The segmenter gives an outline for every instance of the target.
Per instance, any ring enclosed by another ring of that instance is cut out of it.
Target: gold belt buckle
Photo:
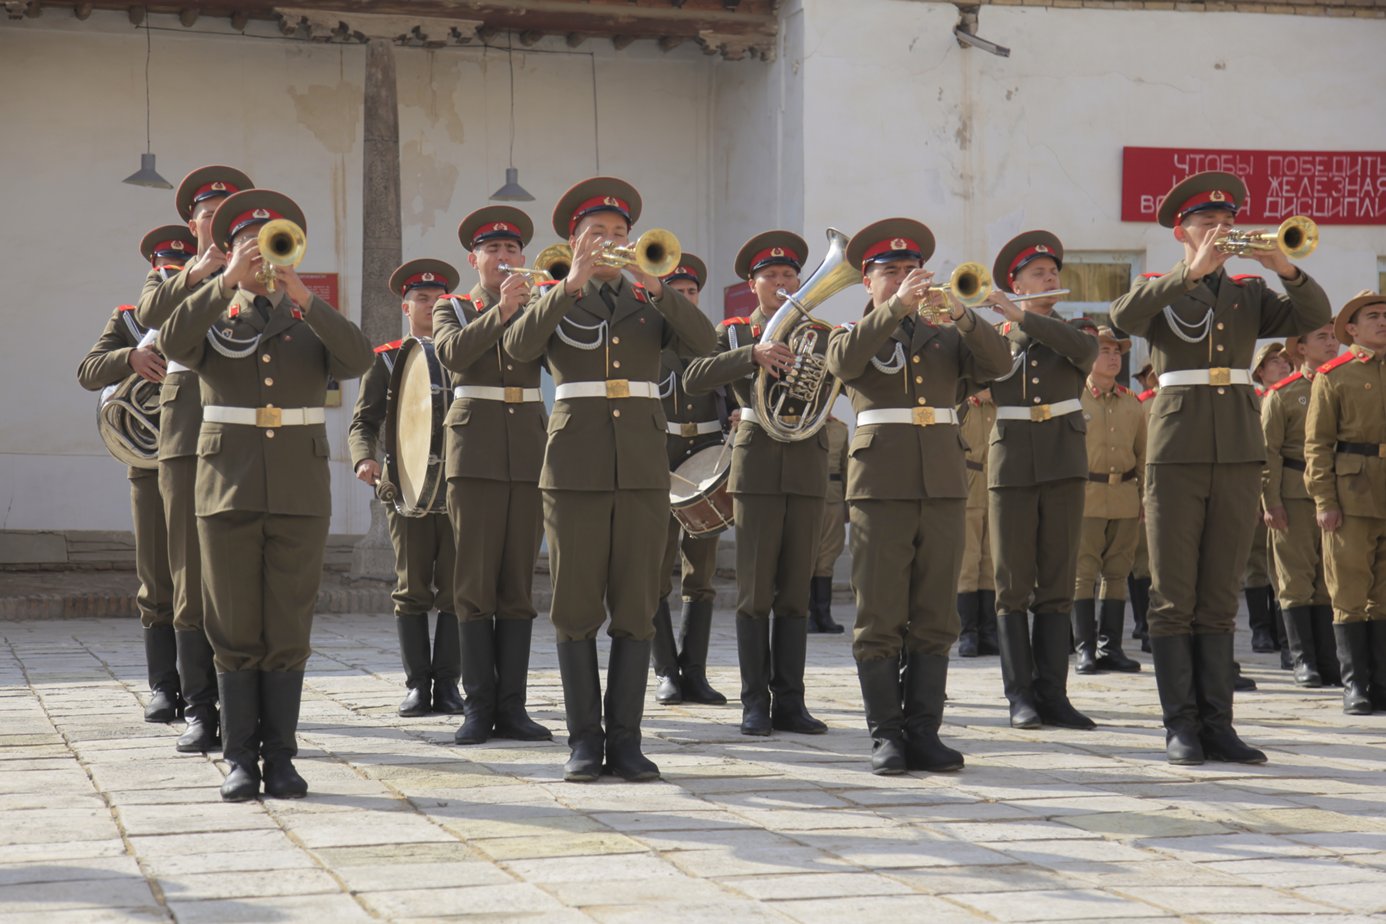
[[[1114,472],[1108,474],[1108,485],[1119,485],[1123,483],[1124,473],[1118,473]]]
[[[514,404],[523,403],[524,399],[524,391],[523,387],[515,386],[504,386],[504,403],[509,404]]]
[[[1209,373],[1210,385],[1217,386],[1227,386],[1231,385],[1231,369],[1227,367],[1217,367],[1209,369]]]
[[[606,380],[606,395],[607,399],[630,398],[629,380],[619,379],[619,380]]]
[[[698,424],[691,422],[684,422],[680,424],[680,433],[683,438],[692,438],[698,436]]]
[[[1051,405],[1046,404],[1030,407],[1030,419],[1034,422],[1041,422],[1051,420]]]
[[[278,428],[282,426],[282,409],[278,407],[256,407],[256,426],[262,428]]]
[[[1378,450],[1377,454],[1378,458],[1386,459],[1386,443],[1381,443],[1383,444],[1378,444]]]
[[[916,407],[912,409],[912,421],[914,425],[921,426],[928,426],[936,424],[935,408],[926,406],[921,407]]]

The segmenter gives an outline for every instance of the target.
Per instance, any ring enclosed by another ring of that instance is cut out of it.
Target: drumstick
[[[679,474],[675,471],[671,471],[671,477],[676,478],[686,484],[695,488],[701,487],[699,482],[695,482]]]

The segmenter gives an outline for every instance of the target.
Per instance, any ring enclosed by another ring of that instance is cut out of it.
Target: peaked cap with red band
[[[642,208],[642,201],[639,193],[631,184],[618,178],[602,176],[586,179],[576,184],[563,194],[555,207],[552,218],[554,230],[564,241],[573,236],[578,222],[587,215],[603,211],[613,212],[623,217],[632,228],[639,218]]]
[[[1033,230],[1022,233],[1011,239],[1001,250],[994,263],[992,271],[994,285],[1008,293],[1013,293],[1014,275],[1035,259],[1046,257],[1053,259],[1060,270],[1063,265],[1064,249],[1062,243],[1056,235],[1046,230]]]
[[[1377,304],[1386,304],[1386,296],[1369,290],[1362,290],[1345,304],[1334,320],[1334,329],[1335,335],[1339,342],[1345,346],[1352,346],[1354,341],[1346,328],[1347,324],[1352,323],[1355,316],[1360,309],[1368,305]]]
[[[734,270],[739,279],[750,279],[758,269],[773,265],[787,265],[801,271],[807,256],[808,246],[802,237],[787,230],[770,230],[755,235],[742,245],[735,259]]]
[[[177,211],[185,221],[191,219],[197,203],[204,200],[219,197],[223,198],[251,188],[255,185],[246,174],[235,168],[223,165],[208,165],[193,170],[179,184],[175,197]]]
[[[1209,209],[1224,209],[1236,214],[1247,195],[1245,183],[1238,177],[1227,172],[1209,171],[1192,175],[1174,186],[1162,201],[1157,214],[1158,224],[1168,228],[1175,228],[1187,214]]]
[[[445,261],[427,258],[421,258],[408,261],[399,266],[392,274],[388,283],[391,293],[400,297],[406,296],[412,289],[429,287],[442,289],[445,294],[455,288],[461,279],[457,269]]]
[[[707,281],[707,269],[705,263],[698,257],[685,251],[681,256],[679,265],[670,273],[660,278],[664,283],[678,279],[687,279],[693,281],[700,291]]]
[[[457,235],[463,247],[469,251],[489,240],[504,239],[517,241],[523,249],[533,237],[533,222],[527,214],[515,207],[503,205],[488,205],[473,211],[460,222]]]
[[[917,259],[922,264],[928,261],[935,249],[935,238],[929,228],[922,223],[909,218],[889,218],[870,224],[853,236],[846,249],[846,259],[854,268],[863,269],[865,264],[873,262],[888,262],[899,259]]]
[[[308,229],[303,212],[296,203],[284,194],[272,190],[254,188],[230,195],[222,201],[212,218],[212,230],[213,242],[229,255],[232,248],[231,242],[237,232],[244,228],[281,218],[293,221],[306,233]]]
[[[182,262],[193,258],[198,250],[196,238],[186,225],[165,225],[149,231],[143,238],[139,246],[139,252],[145,260],[153,263],[157,260],[171,260]]]

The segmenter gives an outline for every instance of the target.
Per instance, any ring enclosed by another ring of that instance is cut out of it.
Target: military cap
[[[408,261],[399,266],[392,274],[389,281],[389,288],[392,293],[403,297],[413,288],[434,287],[440,288],[447,292],[453,292],[461,278],[457,269],[445,261],[426,258],[421,258]]]
[[[307,234],[306,220],[299,206],[284,194],[267,189],[251,188],[234,194],[223,200],[213,217],[212,224],[213,241],[220,248],[228,253],[233,249],[231,242],[237,232],[247,227],[282,218],[287,219],[297,224]]]
[[[1153,363],[1147,360],[1143,365],[1138,372],[1135,373],[1136,378],[1143,380],[1153,371]]]
[[[1369,290],[1362,290],[1345,304],[1334,320],[1334,330],[1337,340],[1345,346],[1350,346],[1355,342],[1346,329],[1347,324],[1352,323],[1357,313],[1361,308],[1374,304],[1386,304],[1386,296]]]
[[[918,259],[922,265],[932,256],[935,248],[935,238],[929,228],[922,223],[909,218],[888,218],[868,225],[853,236],[846,249],[846,258],[854,268],[863,269],[867,263],[891,261],[901,259]]]
[[[151,230],[142,239],[139,250],[144,259],[152,263],[164,260],[183,262],[197,255],[198,244],[195,237],[186,225],[164,225]]]
[[[1187,214],[1208,209],[1224,209],[1236,214],[1247,195],[1245,183],[1237,176],[1225,172],[1209,171],[1192,175],[1174,186],[1161,203],[1157,214],[1158,224],[1173,229]]]
[[[1262,345],[1255,351],[1250,371],[1254,374],[1258,372],[1268,359],[1285,351],[1285,344],[1277,341],[1273,341]]]
[[[602,176],[586,179],[576,184],[563,194],[553,212],[553,228],[565,240],[573,236],[578,222],[587,215],[602,211],[610,211],[620,215],[633,227],[640,215],[642,207],[641,195],[631,184],[618,178]]]
[[[699,257],[684,251],[680,258],[680,262],[671,273],[661,277],[663,282],[668,282],[678,279],[687,279],[693,281],[700,291],[705,285],[707,278],[707,269],[705,264]]]
[[[246,174],[235,168],[223,165],[208,165],[193,170],[179,183],[175,198],[176,207],[183,220],[191,220],[197,203],[207,199],[228,196],[251,188],[255,185]]]
[[[1103,325],[1096,326],[1096,335],[1100,343],[1112,343],[1118,347],[1120,354],[1124,355],[1130,352],[1132,341],[1128,338],[1119,338],[1111,327]]]
[[[1064,250],[1062,243],[1056,235],[1046,230],[1033,230],[1022,233],[1011,239],[1001,250],[995,261],[992,274],[994,284],[1006,292],[1013,292],[1014,275],[1035,259],[1049,256],[1062,270]]]
[[[505,239],[517,241],[523,249],[533,237],[533,223],[527,214],[515,207],[504,205],[488,205],[475,210],[462,220],[458,228],[458,237],[463,247],[469,251],[488,240]]]
[[[734,267],[736,275],[743,279],[749,279],[761,268],[773,265],[789,265],[797,271],[801,270],[808,251],[808,245],[799,235],[783,230],[771,230],[754,235],[740,249],[735,259]]]

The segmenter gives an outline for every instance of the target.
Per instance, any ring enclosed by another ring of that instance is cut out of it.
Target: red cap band
[[[573,233],[579,220],[586,215],[592,212],[606,210],[615,211],[621,214],[630,222],[630,206],[626,201],[612,196],[597,196],[584,201],[575,208],[569,225],[569,234]]]
[[[188,253],[189,245],[184,240],[167,240],[156,243],[150,250],[152,255],[158,255],[170,253],[174,253],[182,255]]]
[[[862,263],[870,262],[876,257],[886,253],[898,252],[923,259],[922,249],[916,241],[909,239],[897,237],[880,241],[873,245],[865,251],[862,257]]]
[[[1182,221],[1182,217],[1191,211],[1207,206],[1224,208],[1236,213],[1238,209],[1234,196],[1226,191],[1214,189],[1202,192],[1194,196],[1183,203],[1176,215],[1175,222],[1177,224]]]
[[[431,272],[422,272],[409,277],[402,283],[401,294],[406,294],[410,289],[418,287],[429,287],[448,288],[447,282],[441,275]]]
[[[1059,263],[1061,258],[1048,246],[1044,244],[1037,244],[1021,251],[1012,261],[1008,271],[1009,280],[1013,283],[1016,272],[1026,263],[1038,256],[1047,256]]]
[[[240,191],[238,187],[232,183],[224,181],[213,181],[198,188],[191,200],[196,203],[215,196],[227,196]]]
[[[260,208],[244,213],[236,217],[230,224],[229,236],[233,237],[241,230],[254,222],[265,222],[283,218],[283,215],[273,210],[263,208]]]
[[[487,240],[499,237],[508,237],[523,242],[523,235],[517,226],[507,222],[494,222],[485,224],[475,229],[471,242],[473,246]]]
[[[771,247],[757,253],[750,262],[750,272],[753,273],[764,266],[774,263],[787,263],[792,265],[798,270],[801,266],[801,261],[797,254],[789,248],[777,247]]]
[[[698,274],[692,267],[684,265],[679,265],[671,272],[662,278],[665,280],[670,280],[679,277],[686,277],[698,282],[700,281]]]

